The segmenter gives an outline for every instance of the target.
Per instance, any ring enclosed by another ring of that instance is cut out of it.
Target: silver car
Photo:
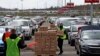
[[[78,55],[79,53],[79,56],[88,55],[88,56],[93,55],[100,55],[100,30],[83,30],[85,31],[80,31],[78,35],[78,39],[77,37],[75,41],[75,45],[76,49]]]
[[[10,26],[16,29],[17,33],[18,34],[19,34],[23,33],[25,38],[26,39],[30,39],[32,34],[32,30],[35,30],[36,28],[36,27],[32,21],[30,20],[20,19],[16,20],[18,19],[14,20],[10,22],[8,22],[7,26]]]

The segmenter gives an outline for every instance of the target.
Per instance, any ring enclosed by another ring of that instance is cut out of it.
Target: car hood
[[[86,45],[100,45],[100,40],[85,40],[82,42]]]
[[[22,29],[30,29],[30,27],[28,26],[22,26]]]

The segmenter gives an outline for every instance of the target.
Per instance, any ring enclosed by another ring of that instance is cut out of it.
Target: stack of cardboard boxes
[[[35,54],[38,55],[46,54],[55,56],[56,54],[57,44],[57,40],[56,31],[50,31],[46,30],[49,28],[45,27],[41,27],[38,32],[35,33],[35,40],[37,43],[36,47],[35,48]]]
[[[50,24],[50,30],[57,30],[57,28],[54,24]]]

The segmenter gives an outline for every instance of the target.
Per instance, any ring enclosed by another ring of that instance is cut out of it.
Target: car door
[[[75,46],[78,52],[80,49],[80,44],[81,32],[79,32],[78,35],[79,36],[75,38]]]

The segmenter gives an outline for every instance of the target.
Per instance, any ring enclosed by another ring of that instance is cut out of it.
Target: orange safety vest
[[[5,32],[4,42],[5,40],[6,42],[6,39],[10,37],[11,33],[9,32]]]

